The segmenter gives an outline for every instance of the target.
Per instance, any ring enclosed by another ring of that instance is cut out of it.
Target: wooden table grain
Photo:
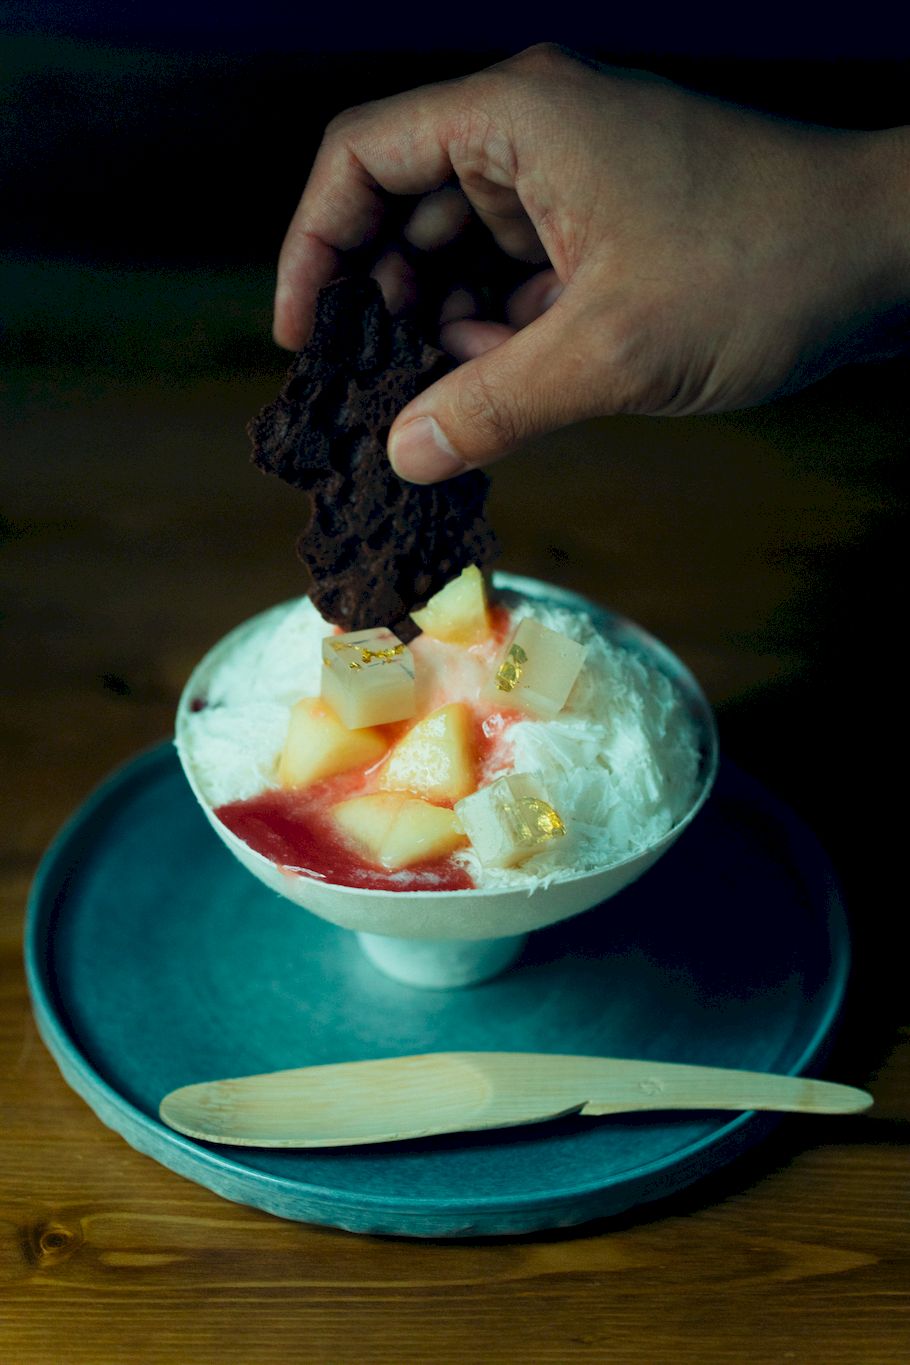
[[[282,369],[181,374],[179,356],[156,374],[91,367],[12,371],[2,402],[4,668],[0,980],[0,1359],[13,1365],[109,1365],[113,1362],[364,1365],[382,1362],[645,1362],[812,1362],[884,1365],[910,1359],[910,1018],[896,936],[906,913],[902,818],[887,784],[904,781],[907,685],[896,656],[906,614],[897,576],[902,554],[907,369],[899,365],[839,374],[806,394],[738,417],[594,422],[540,442],[496,471],[491,509],[505,547],[502,567],[550,579],[597,597],[652,629],[691,665],[718,708],[724,748],[795,805],[828,843],[846,885],[857,960],[849,1006],[828,1075],[872,1090],[876,1108],[854,1119],[786,1120],[760,1149],[682,1195],[622,1217],[550,1234],[467,1242],[387,1240],[287,1222],[222,1200],[130,1149],[67,1088],[35,1033],[21,967],[23,905],[38,858],[59,826],[111,767],[170,734],[177,693],[194,662],[228,627],[302,587],[291,545],[304,516],[298,496],[248,466],[243,423],[274,392]]]

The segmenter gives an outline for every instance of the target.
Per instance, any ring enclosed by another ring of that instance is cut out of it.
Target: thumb
[[[389,434],[388,451],[394,469],[403,479],[422,484],[433,483],[499,459],[526,440],[607,408],[606,395],[598,395],[594,375],[596,351],[580,343],[580,332],[565,293],[544,314],[500,344],[460,366],[419,395],[397,416]]]

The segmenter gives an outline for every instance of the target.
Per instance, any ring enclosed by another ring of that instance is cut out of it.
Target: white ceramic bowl
[[[580,596],[536,580],[495,573],[494,587],[535,600],[587,612],[603,635],[616,644],[636,652],[673,682],[699,738],[700,760],[698,779],[690,806],[669,832],[639,853],[591,872],[565,875],[529,893],[526,889],[403,891],[370,890],[338,885],[287,871],[255,851],[222,824],[203,795],[192,766],[185,740],[193,699],[206,694],[212,674],[253,622],[246,623],[227,635],[202,660],[189,679],[178,706],[175,741],[189,784],[215,831],[240,862],[264,884],[292,902],[337,925],[357,932],[368,955],[387,973],[415,985],[446,986],[470,984],[495,974],[516,956],[527,933],[568,918],[608,900],[652,866],[689,825],[706,800],[718,769],[718,741],[712,710],[693,676],[665,646],[634,624]]]

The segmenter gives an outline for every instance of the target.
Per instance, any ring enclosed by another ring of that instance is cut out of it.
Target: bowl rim
[[[371,899],[428,897],[453,900],[476,897],[479,893],[491,897],[540,894],[554,885],[562,886],[611,874],[657,852],[680,835],[707,802],[717,776],[720,758],[718,730],[714,712],[694,674],[669,647],[636,622],[572,590],[526,576],[494,570],[491,578],[494,589],[588,614],[597,629],[605,631],[611,641],[635,653],[660,669],[681,695],[698,732],[700,755],[697,795],[687,810],[658,840],[618,860],[588,871],[555,874],[544,884],[531,887],[494,887],[445,890],[397,890],[346,886],[277,864],[245,843],[217,820],[215,809],[201,791],[182,742],[182,733],[187,725],[200,676],[211,670],[220,654],[226,653],[238,636],[272,615],[278,615],[306,598],[307,594],[278,603],[239,623],[213,645],[192,670],[179,699],[175,721],[175,743],[181,767],[195,797],[229,848],[235,840],[253,862],[339,894]]]

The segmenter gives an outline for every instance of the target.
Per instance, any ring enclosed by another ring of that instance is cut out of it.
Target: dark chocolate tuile
[[[498,553],[498,543],[483,514],[489,479],[478,470],[429,487],[406,483],[393,472],[386,453],[387,434],[395,417],[416,395],[455,366],[452,359],[420,338],[409,322],[388,314],[378,284],[367,278],[335,280],[319,293],[313,335],[291,365],[282,393],[249,424],[254,464],[311,495],[311,517],[296,547],[312,578],[311,598],[323,617],[348,631],[387,623],[405,642],[419,633],[408,615],[472,563],[485,567]]]

